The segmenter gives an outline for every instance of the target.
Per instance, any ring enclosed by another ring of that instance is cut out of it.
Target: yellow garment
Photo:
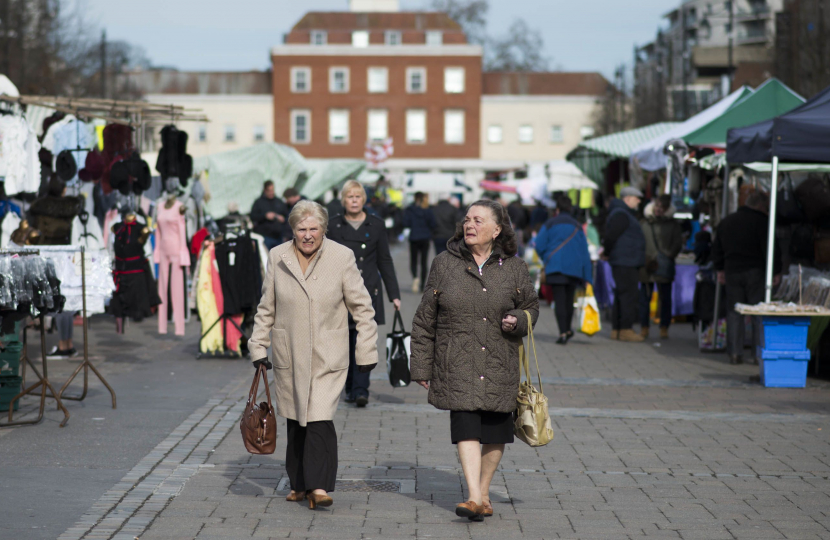
[[[403,203],[403,191],[390,188],[387,190],[387,194],[388,202],[393,205],[401,206]]]
[[[200,318],[203,324],[207,321],[217,321],[219,317],[212,285],[211,270],[211,253],[214,249],[212,243],[201,251],[197,284],[198,289],[197,296],[197,306]],[[200,352],[224,352],[223,339],[220,325],[217,324],[200,342]],[[202,328],[203,333],[206,328]]]
[[[630,184],[626,182],[622,182],[618,184],[617,183],[614,187],[615,195],[617,198],[620,198],[620,194],[622,189],[629,186]]]
[[[579,209],[587,209],[593,207],[593,190],[590,188],[584,188],[580,190],[579,199]]]
[[[570,199],[573,206],[578,206],[579,198],[579,190],[575,189],[570,189],[568,192],[568,196]]]
[[[98,150],[103,152],[104,144],[103,131],[106,126],[104,125],[95,125],[95,131],[96,133]]]

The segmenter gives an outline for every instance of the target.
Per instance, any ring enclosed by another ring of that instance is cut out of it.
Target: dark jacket
[[[639,268],[645,265],[645,238],[634,211],[627,206],[621,199],[613,199],[610,204],[608,219],[605,226],[605,233],[603,243],[605,252],[611,265],[615,266]]]
[[[431,209],[427,208],[423,208],[415,204],[413,204],[406,209],[404,215],[404,227],[410,228],[409,241],[419,241],[431,239],[433,232],[437,225],[435,217]]]
[[[530,220],[530,226],[534,227],[537,225],[543,225],[549,219],[550,213],[547,207],[541,204],[537,204],[534,208],[531,213]]]
[[[260,196],[253,204],[250,214],[250,218],[253,224],[253,231],[265,237],[277,240],[282,239],[284,230],[287,225],[287,218],[289,214],[289,209],[285,202],[281,199],[277,197],[269,199],[264,196]],[[285,224],[281,223],[277,220],[268,220],[265,215],[271,211],[286,218]]]
[[[81,202],[79,198],[70,196],[60,197],[47,195],[34,201],[29,209],[29,221],[31,226],[40,232],[40,237],[38,241],[39,245],[67,245],[71,243],[72,224],[74,217],[80,213],[81,207]]]
[[[674,213],[673,206],[664,216],[655,217],[653,213],[653,203],[649,203],[644,210],[644,218],[641,222],[641,226],[646,242],[646,261],[657,261],[659,252],[674,261],[681,251],[683,246],[683,235],[680,223],[672,217]],[[648,272],[648,263],[640,268],[640,281],[644,283],[664,283],[673,281],[666,278],[653,275]]]
[[[366,219],[358,229],[354,229],[341,214],[330,218],[326,237],[349,248],[354,252],[357,266],[362,276],[366,287],[371,297],[375,313],[375,321],[380,325],[385,324],[385,318],[383,296],[381,286],[381,278],[390,300],[401,298],[393,262],[389,247],[387,231],[383,220],[368,213]]]
[[[545,274],[562,274],[580,279],[588,283],[592,283],[592,265],[588,248],[587,239],[579,222],[569,214],[561,214],[546,221],[536,237],[535,249],[545,267]],[[570,238],[575,231],[576,235]]]
[[[457,223],[463,219],[463,215],[461,211],[446,200],[442,200],[433,208],[433,212],[436,222],[436,226],[433,232],[433,237],[437,240],[448,240],[455,235]]]
[[[739,208],[735,213],[728,216],[719,224],[713,247],[712,257],[716,271],[724,270],[728,273],[735,273],[753,269],[765,269],[766,265],[769,221],[765,213],[744,206]],[[781,273],[782,265],[780,251],[776,242],[773,254],[773,275]]]
[[[518,257],[507,257],[497,248],[486,263],[481,274],[463,240],[448,241],[448,250],[434,258],[424,294],[413,321],[411,344],[411,379],[430,381],[429,402],[437,408],[459,411],[482,411],[510,412],[515,410],[519,380],[519,347],[528,330],[527,318],[522,310],[528,310],[535,325],[539,312],[538,296],[531,281],[526,263]],[[508,314],[516,317],[518,322],[514,331],[506,333],[501,330],[501,319]]]

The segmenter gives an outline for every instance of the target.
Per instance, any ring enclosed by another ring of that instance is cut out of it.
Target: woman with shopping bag
[[[571,199],[563,197],[557,203],[556,214],[544,224],[536,238],[536,252],[545,265],[545,283],[552,286],[554,301],[554,307],[560,335],[556,343],[564,345],[573,337],[572,323],[574,311],[575,288],[592,283],[592,264],[588,248],[588,243],[581,224],[573,217]]]
[[[413,322],[411,341],[411,378],[429,391],[429,402],[439,409],[450,410],[451,441],[456,444],[469,491],[468,500],[456,506],[456,515],[478,521],[494,514],[489,495],[490,483],[502,457],[506,444],[514,441],[514,418],[519,390],[519,353],[523,338],[538,318],[538,298],[525,262],[517,256],[517,240],[506,211],[497,201],[481,200],[469,206],[466,216],[447,246],[448,250],[434,259],[424,293]]]

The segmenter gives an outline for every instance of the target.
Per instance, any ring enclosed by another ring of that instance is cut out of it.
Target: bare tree
[[[484,44],[487,38],[486,33],[486,22],[489,9],[489,4],[488,0],[432,0],[431,7],[437,11],[446,12],[450,17],[461,25],[470,43],[479,44]]]
[[[541,32],[531,28],[523,19],[517,19],[512,24],[506,36],[499,38],[492,38],[488,40],[485,56],[485,67],[487,71],[545,71],[548,67],[548,60],[543,54],[544,42]]]
[[[627,130],[634,127],[634,117],[632,113],[632,102],[626,91],[626,81],[625,64],[619,66],[615,72],[614,83],[607,86],[605,94],[599,101],[598,105],[593,114],[592,121],[595,136],[602,136]]]

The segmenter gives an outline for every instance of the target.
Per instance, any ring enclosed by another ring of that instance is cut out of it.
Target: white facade
[[[351,12],[397,12],[400,10],[399,5],[399,0],[349,0],[349,8]]]

